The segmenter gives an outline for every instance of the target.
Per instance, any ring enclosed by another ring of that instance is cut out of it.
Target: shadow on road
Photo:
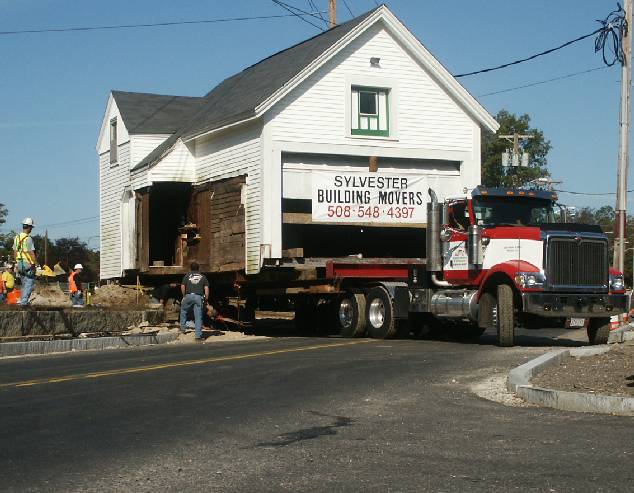
[[[517,328],[515,345],[526,347],[546,347],[550,346],[563,347],[579,347],[588,345],[585,329],[571,329],[555,328],[529,329]],[[293,320],[288,318],[282,319],[269,318],[265,319],[259,319],[252,329],[255,334],[271,337],[323,337],[328,338],[339,337],[333,329],[322,329],[317,331],[303,332],[296,328]],[[489,330],[479,337],[466,337],[458,331],[450,328],[439,328],[428,337],[420,339],[411,336],[400,339],[418,340],[422,343],[426,340],[453,342],[460,344],[492,346],[497,345],[497,335]]]

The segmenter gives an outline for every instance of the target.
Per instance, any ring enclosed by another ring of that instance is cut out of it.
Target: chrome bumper
[[[582,317],[586,318],[599,317],[606,317],[629,312],[629,299],[627,295],[623,294],[605,295],[583,294],[526,293],[522,293],[523,312],[546,317]]]

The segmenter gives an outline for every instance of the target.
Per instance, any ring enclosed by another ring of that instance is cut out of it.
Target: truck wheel
[[[366,330],[366,302],[364,294],[347,292],[339,298],[337,305],[337,314],[341,337],[364,337]]]
[[[514,344],[514,312],[513,291],[510,285],[500,285],[497,289],[497,319],[498,345],[504,347],[512,347]]]
[[[481,295],[479,302],[478,321],[479,327],[485,330],[497,327],[496,322],[496,300],[493,294],[486,292]]]
[[[610,330],[610,318],[591,318],[588,325],[587,329],[587,333],[590,344],[607,344],[609,336]]]
[[[370,290],[366,297],[366,315],[368,334],[371,338],[384,339],[391,338],[395,336],[397,332],[397,325],[395,324],[392,300],[388,292],[382,287],[375,287]]]

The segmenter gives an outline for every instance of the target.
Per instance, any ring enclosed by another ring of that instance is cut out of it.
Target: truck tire
[[[478,321],[479,327],[485,330],[488,329],[492,329],[497,327],[495,320],[496,300],[494,295],[488,292],[486,292],[481,295],[479,302]]]
[[[339,325],[341,337],[364,337],[366,330],[366,303],[365,296],[359,293],[345,292],[337,301],[337,318]]]
[[[514,344],[514,310],[513,291],[510,285],[503,284],[498,286],[497,291],[497,321],[498,345],[502,347],[512,347]]]
[[[588,339],[590,344],[594,345],[599,344],[607,344],[609,336],[610,330],[610,318],[591,318],[588,325],[587,330]]]
[[[370,290],[366,297],[366,315],[368,334],[370,338],[384,339],[393,338],[397,332],[397,326],[395,322],[392,300],[388,292],[382,287],[375,287]]]

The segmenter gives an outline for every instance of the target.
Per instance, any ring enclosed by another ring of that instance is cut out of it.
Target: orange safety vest
[[[78,272],[73,271],[69,276],[68,280],[69,284],[69,290],[71,293],[75,293],[79,290],[75,281],[75,277],[77,273]]]

